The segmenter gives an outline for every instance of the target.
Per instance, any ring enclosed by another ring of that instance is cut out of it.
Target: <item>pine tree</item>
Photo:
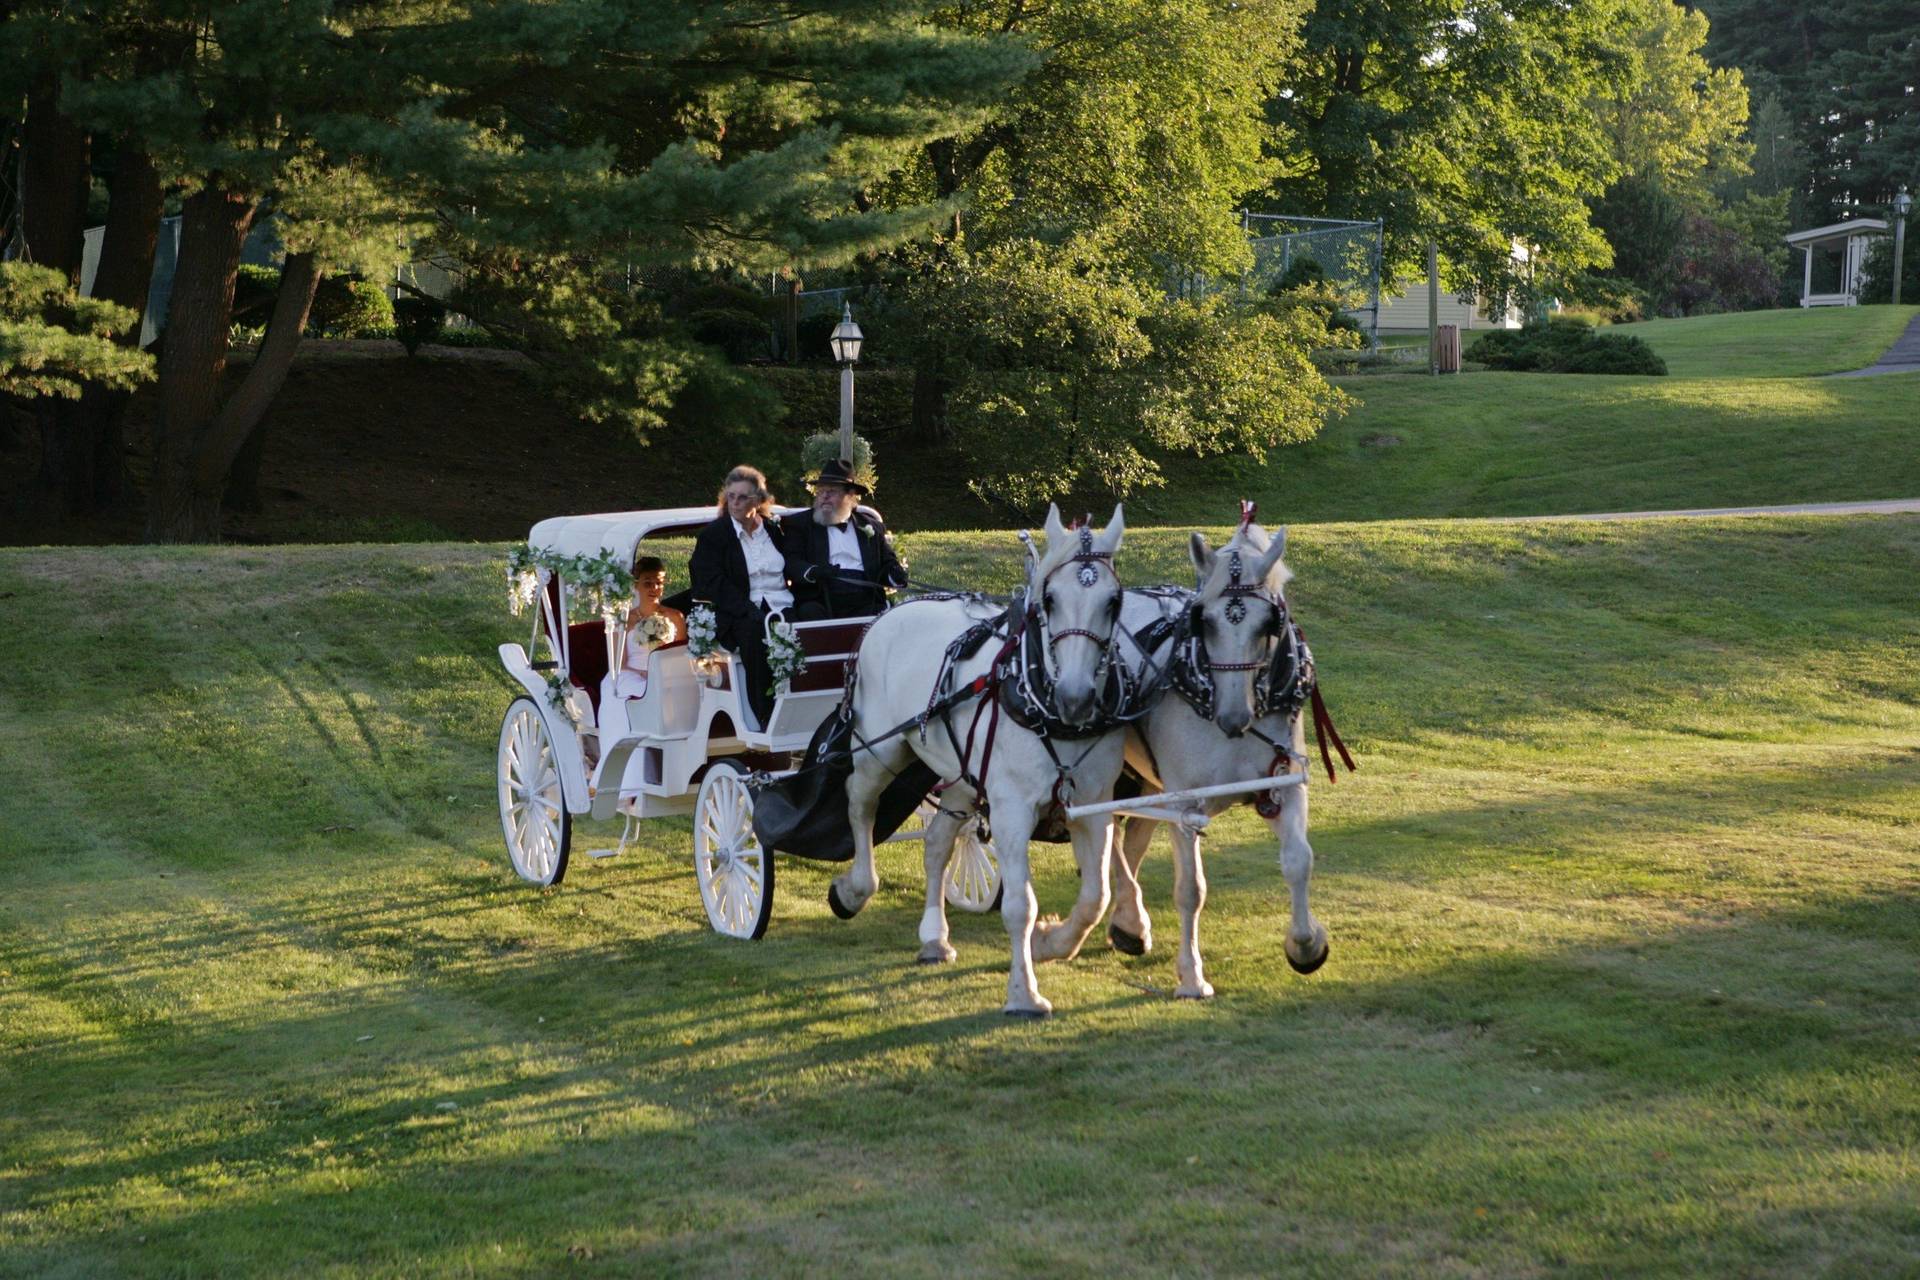
[[[597,389],[592,411],[644,423],[673,395],[694,355],[671,333],[646,333],[619,282],[629,266],[755,267],[850,260],[927,227],[937,210],[857,208],[856,193],[928,137],[966,126],[1029,62],[1014,46],[933,31],[910,3],[857,0],[828,13],[762,0],[716,8],[687,0],[464,4],[441,0],[286,5],[276,0],[149,1],[112,7],[107,20],[50,2],[7,24],[0,67],[34,66],[34,44],[64,47],[59,108],[91,134],[133,144],[183,196],[180,255],[160,363],[160,403],[147,531],[156,540],[216,538],[228,469],[283,381],[321,276],[346,270],[383,278],[404,252],[452,252],[470,268],[476,297],[513,311],[535,353],[574,366]],[[288,253],[278,299],[261,348],[235,391],[223,386],[240,247],[256,221],[270,215]]]

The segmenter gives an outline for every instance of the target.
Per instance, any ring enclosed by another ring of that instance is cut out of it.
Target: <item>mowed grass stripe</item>
[[[1221,493],[1257,498],[1264,518],[1278,522],[1536,515],[1893,499],[1920,495],[1920,375],[1835,380],[1740,377],[1686,379],[1478,372],[1436,379],[1421,375],[1388,375],[1347,380],[1361,404],[1308,443],[1274,451],[1264,464],[1229,459],[1176,463],[1167,489],[1144,492],[1132,506],[1137,519],[1209,523],[1221,520]]]
[[[721,942],[701,922],[682,823],[656,823],[633,858],[586,866],[548,895],[511,881],[491,810],[492,733],[506,693],[488,665],[504,626],[497,553],[487,547],[0,555],[0,588],[51,620],[53,652],[96,643],[98,613],[63,614],[70,597],[129,616],[158,590],[167,600],[91,689],[48,669],[17,632],[0,681],[6,754],[40,761],[46,785],[0,797],[0,825],[25,882],[0,905],[4,1080],[32,1079],[0,1112],[0,1272],[541,1272],[584,1259],[652,1273],[1253,1272],[1440,1274],[1895,1268],[1920,1238],[1904,1184],[1912,1177],[1916,703],[1910,593],[1920,522],[1870,519],[1654,524],[1605,529],[1378,526],[1295,530],[1296,600],[1362,772],[1316,788],[1317,909],[1335,936],[1329,968],[1300,980],[1278,958],[1285,894],[1262,830],[1240,811],[1215,827],[1206,941],[1219,1000],[1204,1008],[1170,1002],[1171,892],[1164,850],[1147,867],[1159,949],[1136,961],[1100,951],[1041,975],[1062,1016],[1039,1029],[1001,1025],[1005,940],[996,918],[957,918],[958,967],[912,967],[917,857],[889,850],[881,896],[851,925],[827,917],[822,869],[783,859],[774,929],[758,947]],[[927,577],[1009,577],[1018,563],[1008,535],[918,537],[908,550]],[[1131,535],[1128,576],[1180,578],[1180,531]],[[1042,904],[1063,907],[1075,885],[1063,854],[1041,851]]]

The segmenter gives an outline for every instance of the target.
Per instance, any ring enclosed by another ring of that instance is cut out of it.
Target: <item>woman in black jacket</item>
[[[718,517],[698,534],[689,566],[693,597],[711,604],[716,618],[718,642],[738,654],[745,677],[748,701],[762,728],[769,722],[773,700],[764,634],[765,618],[770,611],[791,612],[795,600],[785,569],[785,544],[765,475],[754,467],[742,465],[730,470],[718,496]]]

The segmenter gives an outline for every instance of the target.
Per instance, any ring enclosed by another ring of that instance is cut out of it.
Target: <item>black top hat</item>
[[[841,459],[835,458],[825,463],[816,475],[804,482],[810,490],[821,484],[838,484],[864,498],[870,494],[870,488],[855,478],[850,465]]]

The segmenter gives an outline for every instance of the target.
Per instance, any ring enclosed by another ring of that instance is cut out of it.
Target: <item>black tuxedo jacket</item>
[[[908,583],[907,573],[889,542],[883,522],[859,509],[850,517],[859,545],[862,568],[857,575],[832,566],[827,527],[817,522],[811,509],[785,518],[786,571],[799,602],[811,600],[822,604],[831,617],[853,617],[878,613],[886,607],[885,587],[900,588]]]
[[[713,604],[721,639],[735,646],[762,636],[762,616],[750,593],[750,579],[745,556],[731,517],[722,514],[698,533],[689,566],[693,597]],[[768,521],[765,526],[776,549],[786,556],[787,536],[780,521]]]

